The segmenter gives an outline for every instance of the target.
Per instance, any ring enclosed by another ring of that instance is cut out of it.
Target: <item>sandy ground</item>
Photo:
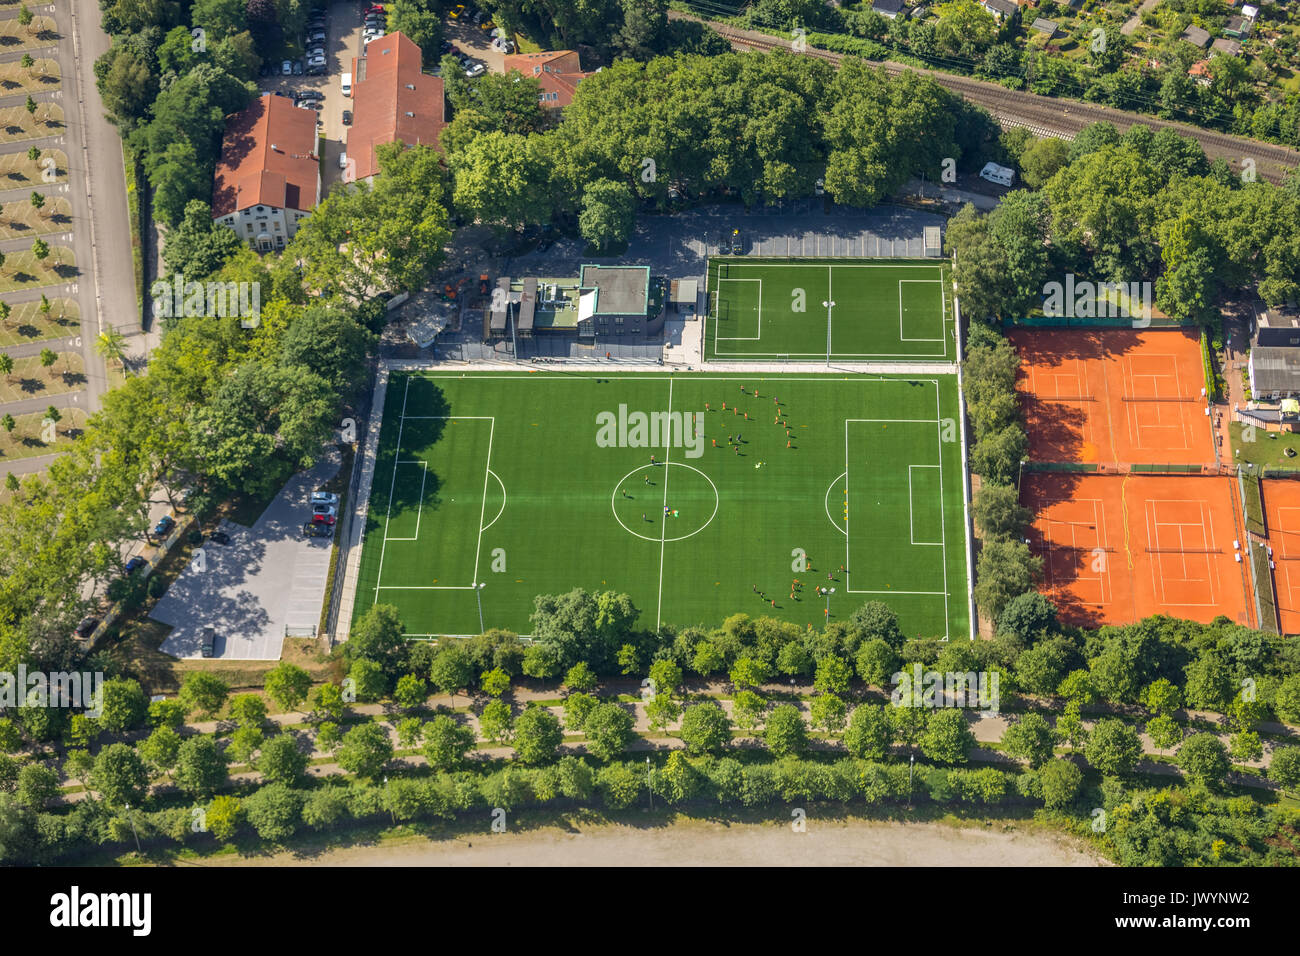
[[[339,849],[306,857],[285,853],[263,858],[229,861],[231,865],[317,866],[701,866],[1099,866],[1107,862],[1071,838],[1048,833],[996,828],[958,828],[944,825],[854,821],[820,822],[808,819],[805,832],[795,833],[790,825],[729,824],[689,821],[666,827],[595,826],[565,831],[557,827],[437,842],[419,841]]]

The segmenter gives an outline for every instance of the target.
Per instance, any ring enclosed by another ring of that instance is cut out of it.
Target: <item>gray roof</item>
[[[1276,347],[1254,347],[1250,353],[1250,362],[1253,372],[1256,394],[1264,394],[1275,392],[1300,392],[1300,348]]]
[[[584,290],[597,289],[595,315],[644,315],[648,310],[649,268],[638,266],[627,267],[617,266],[583,265],[580,272],[579,286]]]
[[[904,5],[902,0],[873,0],[871,7],[875,12],[886,14],[896,14],[902,11]]]
[[[1009,16],[1018,10],[1018,5],[1010,0],[983,0],[982,5],[991,12],[1000,13],[1005,16]]]
[[[1032,24],[1032,29],[1040,32],[1047,33],[1050,37],[1055,35],[1058,27],[1056,22],[1043,18],[1036,18]]]
[[[1181,38],[1199,47],[1204,48],[1210,41],[1210,34],[1204,28],[1193,25],[1186,28],[1186,30],[1181,34]]]
[[[1212,43],[1211,47],[1213,50],[1226,55],[1235,56],[1239,55],[1243,45],[1238,40],[1223,38],[1217,38]]]

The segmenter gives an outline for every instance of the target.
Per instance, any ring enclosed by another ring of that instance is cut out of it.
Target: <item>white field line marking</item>
[[[662,620],[662,587],[666,533],[666,515],[661,515],[661,542],[659,575],[657,616],[656,631],[658,631]],[[663,504],[666,510],[667,503],[669,476],[670,470],[668,466],[672,445],[671,428],[668,428],[665,444]],[[669,378],[668,414],[671,416],[673,379]],[[667,421],[671,422],[671,417]]]
[[[391,517],[391,508],[395,487],[397,468],[397,463],[400,457],[402,431],[404,426],[406,405],[409,394],[409,387],[411,378],[408,374],[405,387],[402,410],[399,420],[399,433],[397,443],[394,450],[394,460],[392,481],[390,485],[390,493],[385,520],[384,537],[381,543],[381,555],[377,572],[375,592],[375,600],[377,604],[387,539],[387,533]]]
[[[912,546],[942,546],[944,542],[919,541],[915,540],[914,521],[914,515],[916,510],[912,477],[913,469],[922,468],[930,468],[939,469],[941,478],[942,472],[942,465],[926,465],[908,464],[909,497],[909,529]],[[942,504],[940,508],[942,514]]]
[[[900,341],[909,342],[945,342],[945,355],[946,353],[946,338],[942,333],[946,326],[946,321],[943,311],[943,284],[942,279],[928,279],[924,280],[906,279],[898,279],[899,320]],[[909,337],[904,334],[903,319],[903,287],[905,283],[921,284],[936,283],[940,285],[941,295],[941,311],[940,316],[941,334],[938,338],[922,337]]]
[[[481,552],[481,546],[483,531],[483,521],[485,517],[486,497],[489,477],[492,473],[490,467],[491,455],[494,437],[495,423],[495,417],[490,417],[491,421],[489,437],[489,449],[486,457],[485,468],[478,536],[476,547],[476,555],[473,572],[474,576],[473,585],[477,588],[478,580],[478,569]]]
[[[406,462],[399,462],[399,464],[419,464],[423,467],[420,495],[417,504],[417,524],[414,536],[408,537],[396,537],[388,538],[387,535],[385,540],[402,541],[413,541],[419,539],[419,529],[422,516],[422,507],[424,491],[427,478],[427,462],[418,459],[414,459]]]
[[[715,306],[720,302],[721,282],[757,282],[759,290],[756,315],[757,323],[756,336],[722,336],[718,333],[719,325],[715,309],[715,352],[717,341],[761,341],[761,322],[762,314],[761,310],[762,278],[725,278],[717,277],[719,299],[715,299]]]

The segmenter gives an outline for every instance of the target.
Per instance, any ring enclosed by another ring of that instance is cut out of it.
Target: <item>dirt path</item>
[[[644,827],[608,825],[566,830],[557,827],[436,842],[425,840],[334,850],[309,858],[312,866],[709,866],[713,865],[770,866],[1098,866],[1108,863],[1083,844],[1066,836],[1008,828],[960,828],[934,823],[912,824],[839,820],[821,823],[812,817],[804,833],[794,833],[788,824],[733,824],[688,820],[668,826]],[[299,866],[305,861],[289,852],[271,856],[220,862],[224,865]]]

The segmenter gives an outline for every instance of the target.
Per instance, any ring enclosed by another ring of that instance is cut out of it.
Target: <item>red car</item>
[[[374,13],[382,13],[386,11],[382,4],[371,4],[366,11],[367,14]]]

